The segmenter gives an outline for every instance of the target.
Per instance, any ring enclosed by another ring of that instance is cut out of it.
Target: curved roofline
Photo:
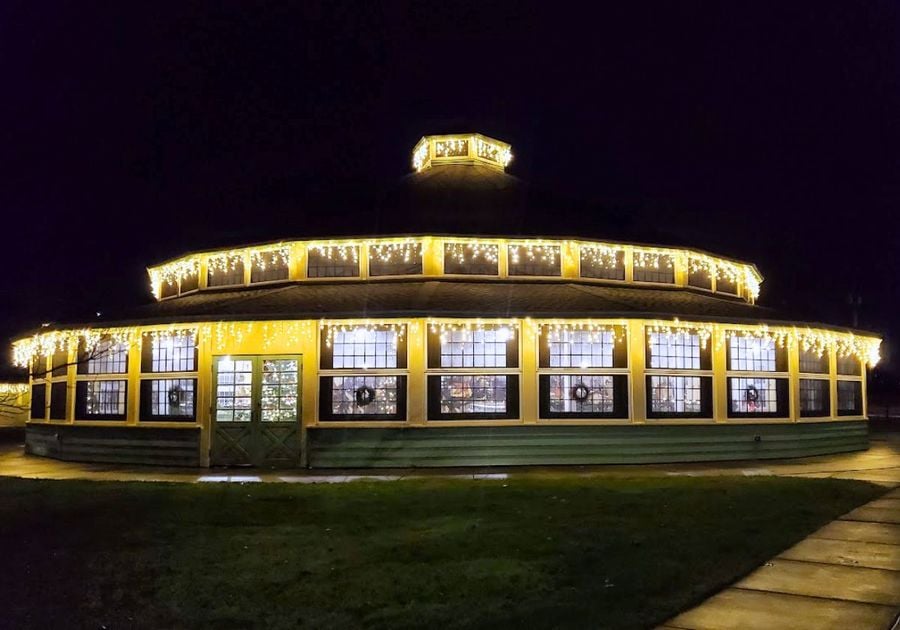
[[[413,233],[366,235],[298,237],[292,237],[189,251],[150,265],[147,269],[158,267],[181,260],[189,256],[206,255],[214,253],[295,242],[324,242],[367,241],[431,237],[440,238],[469,239],[467,238],[549,241],[573,241],[577,242],[677,250],[718,258],[728,262],[745,265],[751,268],[760,280],[764,279],[756,264],[745,260],[690,246],[671,245],[623,240],[606,240],[576,236],[545,236],[537,235],[454,233],[430,232]]]

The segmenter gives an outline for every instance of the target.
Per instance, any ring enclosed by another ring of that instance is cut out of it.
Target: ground
[[[579,475],[562,472],[495,479],[419,479],[328,484],[200,484],[0,479],[0,601],[8,627],[166,628],[357,628],[488,627],[647,628],[702,600],[835,518],[883,493],[885,488],[854,480],[764,477],[616,476]]]

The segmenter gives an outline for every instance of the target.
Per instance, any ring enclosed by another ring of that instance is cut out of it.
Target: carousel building
[[[290,240],[189,254],[147,269],[155,301],[108,323],[47,327],[14,343],[14,362],[30,368],[30,412],[26,430],[27,452],[66,460],[204,466],[352,467],[636,463],[792,457],[866,449],[866,366],[877,362],[880,340],[874,334],[821,324],[786,320],[756,303],[762,278],[755,265],[695,249],[569,238],[468,235],[468,213],[494,212],[512,226],[514,205],[493,201],[517,197],[518,180],[504,172],[511,157],[509,144],[477,134],[423,137],[413,150],[413,172],[400,191],[407,216],[430,213],[458,223],[458,229],[412,235]]]

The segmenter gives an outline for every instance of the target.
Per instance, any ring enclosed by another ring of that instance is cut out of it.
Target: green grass
[[[433,479],[332,485],[230,484],[197,485],[0,479],[0,601],[4,627],[169,628],[648,628],[724,586],[830,520],[881,493],[882,489],[855,481],[772,478],[633,478],[528,476],[502,481]]]

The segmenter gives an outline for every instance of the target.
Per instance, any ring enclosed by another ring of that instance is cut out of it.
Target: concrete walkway
[[[679,615],[661,627],[667,629],[692,630],[806,630],[846,630],[886,630],[894,627],[900,613],[900,489],[895,489],[881,498],[858,508],[826,526],[762,566],[745,578],[696,607]]]
[[[869,481],[891,487],[900,486],[900,433],[872,436],[871,449],[861,452],[797,459],[689,464],[664,464],[621,466],[552,466],[417,469],[306,470],[302,469],[272,470],[245,468],[218,468],[208,469],[65,462],[24,454],[22,444],[0,444],[0,475],[27,478],[181,482],[253,482],[330,483],[360,480],[394,480],[406,478],[433,476],[468,478],[503,478],[526,475],[682,476],[715,476],[728,475],[751,476],[768,475],[845,478]]]

